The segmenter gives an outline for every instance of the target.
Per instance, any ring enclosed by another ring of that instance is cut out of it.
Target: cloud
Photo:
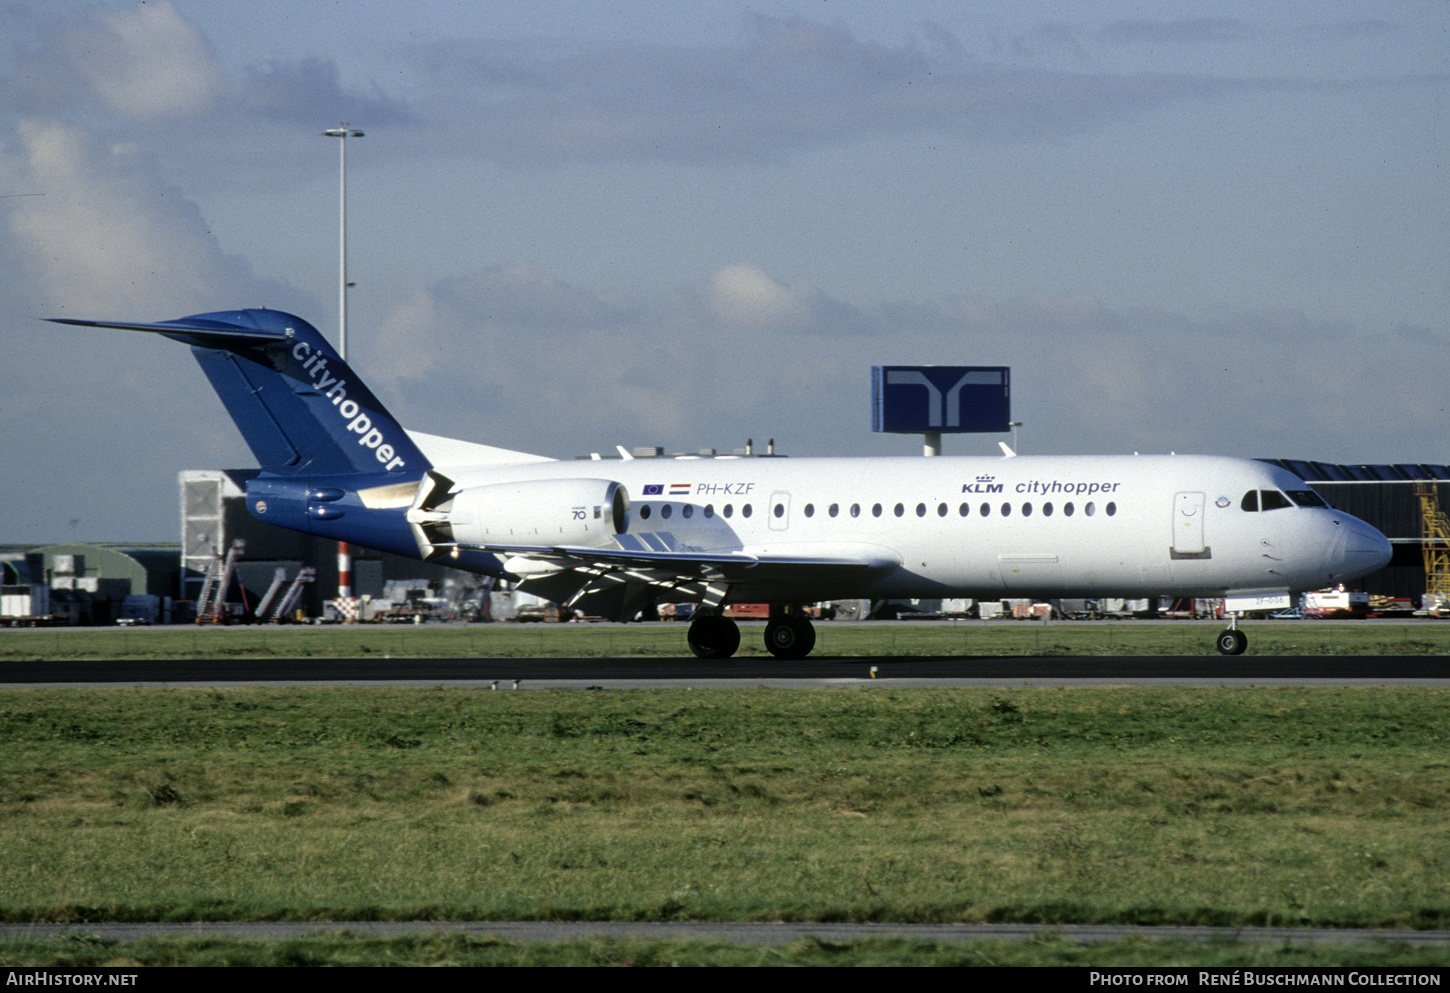
[[[468,142],[481,153],[512,163],[584,158],[759,159],[886,134],[940,133],[999,139],[1057,135],[1170,101],[1202,98],[1205,83],[1176,75],[1137,74],[1130,76],[1055,71],[976,61],[956,38],[936,24],[896,45],[862,41],[842,25],[753,13],[738,44],[716,46],[567,45],[481,40],[439,42],[405,47],[397,53],[433,95],[415,106],[421,118],[448,122],[450,143]]]
[[[73,126],[46,118],[20,121],[15,144],[0,146],[0,187],[44,193],[6,201],[0,222],[0,297],[5,303],[0,329],[0,365],[15,374],[0,409],[0,431],[7,439],[6,462],[17,469],[0,480],[0,504],[11,508],[9,541],[60,540],[70,533],[57,531],[56,514],[81,519],[80,540],[175,538],[175,468],[252,464],[252,459],[185,348],[147,334],[43,325],[47,316],[150,321],[238,305],[263,304],[297,310],[314,309],[298,291],[257,278],[246,262],[222,252],[194,203],[156,176],[154,162],[127,144],[108,144]]]
[[[829,298],[806,280],[783,285],[754,264],[741,262],[725,266],[711,274],[698,288],[690,292],[706,323],[718,329],[740,332],[816,332],[833,335],[862,333],[872,327],[863,314],[848,305]]]
[[[425,430],[561,456],[642,443],[680,449],[739,446],[746,437],[777,437],[784,450],[799,455],[910,451],[908,440],[869,433],[869,373],[873,363],[1007,365],[1013,368],[1014,417],[1025,422],[1024,443],[1033,452],[1079,453],[1170,450],[1352,461],[1450,457],[1432,424],[1400,432],[1404,455],[1391,455],[1365,427],[1386,418],[1397,424],[1416,424],[1418,399],[1436,390],[1434,371],[1424,362],[1387,360],[1448,344],[1427,329],[1401,329],[1388,336],[1368,336],[1347,325],[1285,311],[1242,312],[1204,320],[1158,310],[1118,310],[1085,293],[1069,293],[877,305],[854,315],[849,348],[832,322],[820,319],[823,297],[806,283],[780,283],[754,263],[740,262],[713,271],[685,296],[686,312],[672,311],[662,299],[624,307],[535,267],[502,267],[443,279],[388,316],[382,367],[390,371],[400,417]],[[953,439],[951,452],[989,451],[994,437]],[[1405,387],[1390,398],[1363,386],[1389,377]]]
[[[194,115],[207,111],[227,88],[226,77],[208,41],[196,27],[178,12],[170,0],[153,0],[131,10],[92,18],[77,24],[67,38],[66,49],[73,69],[86,78],[103,105],[123,116],[145,120]]]
[[[704,293],[704,303],[713,322],[721,327],[756,330],[771,328],[783,330],[800,329],[814,324],[813,305],[819,298],[817,291],[807,283],[797,283],[788,287],[778,283],[757,267],[746,263],[737,263],[720,269],[706,281]]]
[[[318,56],[294,61],[274,61],[247,69],[242,88],[242,103],[247,111],[267,119],[313,127],[321,120],[349,120],[366,122],[368,127],[379,127],[410,122],[414,116],[404,104],[376,90],[371,94],[348,91],[341,84],[338,66],[330,60]]]
[[[6,250],[19,271],[0,281],[6,297],[47,314],[109,317],[119,312],[139,317],[158,314],[169,316],[215,308],[216,300],[255,300],[282,305],[297,301],[297,295],[257,281],[243,261],[222,254],[193,202],[155,176],[150,163],[130,146],[104,144],[72,126],[50,120],[27,120],[18,124],[19,148],[0,150],[0,175],[7,187],[41,192],[45,195],[16,200],[7,212]]]
[[[1170,20],[1130,19],[1113,22],[1100,29],[1098,36],[1105,41],[1117,44],[1146,44],[1150,45],[1236,42],[1251,38],[1255,30],[1240,19],[1228,17],[1202,17]]]
[[[513,447],[549,448],[569,433],[557,431],[560,416],[626,424],[636,431],[643,417],[677,430],[687,386],[671,373],[688,365],[680,336],[665,335],[633,309],[569,285],[538,266],[511,266],[484,269],[439,280],[387,314],[378,330],[383,379],[398,398],[400,412],[411,411],[420,428]],[[463,410],[469,413],[469,424],[452,423]],[[418,391],[420,381],[434,387],[425,394]]]

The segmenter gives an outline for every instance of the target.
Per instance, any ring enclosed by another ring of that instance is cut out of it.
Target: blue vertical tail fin
[[[391,415],[313,326],[300,318],[278,311],[252,309],[202,314],[159,323],[56,319],[58,323],[148,331],[188,344],[266,474],[296,478],[363,476],[382,477],[378,482],[418,480],[432,465]]]

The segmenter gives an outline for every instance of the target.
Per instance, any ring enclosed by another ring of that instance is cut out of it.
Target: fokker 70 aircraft
[[[160,323],[66,320],[59,323],[150,331],[189,345],[262,467],[246,487],[247,508],[257,519],[284,527],[512,580],[525,592],[625,621],[656,602],[697,602],[687,641],[697,657],[730,657],[739,647],[740,631],[720,610],[731,602],[768,602],[767,649],[783,659],[805,656],[816,636],[800,605],[842,598],[1169,597],[1277,596],[1354,580],[1388,563],[1390,543],[1373,527],[1331,508],[1291,472],[1257,461],[1206,456],[778,458],[559,460],[405,431],[311,324],[283,312],[251,309],[197,315]],[[1233,622],[1217,637],[1220,652],[1238,655],[1248,642]]]

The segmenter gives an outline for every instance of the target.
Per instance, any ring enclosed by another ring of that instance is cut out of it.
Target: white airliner
[[[514,580],[523,591],[625,621],[657,602],[698,602],[687,640],[697,657],[729,657],[739,648],[740,630],[720,609],[738,601],[771,604],[765,646],[779,658],[800,658],[811,650],[816,636],[800,605],[844,598],[1171,597],[1273,598],[1355,580],[1387,564],[1391,545],[1374,527],[1330,507],[1297,476],[1261,461],[1205,456],[1111,456],[641,459],[565,461],[404,431],[312,326],[276,310],[246,310],[199,315],[161,323],[61,320],[65,323],[152,331],[189,345],[263,467],[247,487],[247,507],[260,521]],[[1248,640],[1232,621],[1216,642],[1221,653],[1241,654]]]

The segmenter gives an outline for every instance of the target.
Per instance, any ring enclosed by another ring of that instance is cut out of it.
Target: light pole
[[[347,281],[346,194],[346,154],[347,138],[362,138],[365,132],[351,128],[346,121],[338,127],[325,130],[322,135],[339,139],[340,157],[339,173],[340,177],[339,248],[338,353],[345,362],[347,355]],[[338,578],[338,601],[346,622],[356,621],[353,591],[353,569],[349,543],[339,541],[337,558]]]
[[[347,245],[346,174],[346,139],[364,137],[364,131],[351,128],[346,121],[338,127],[325,130],[323,136],[340,138],[340,174],[339,249],[339,355],[345,360],[347,356]]]

